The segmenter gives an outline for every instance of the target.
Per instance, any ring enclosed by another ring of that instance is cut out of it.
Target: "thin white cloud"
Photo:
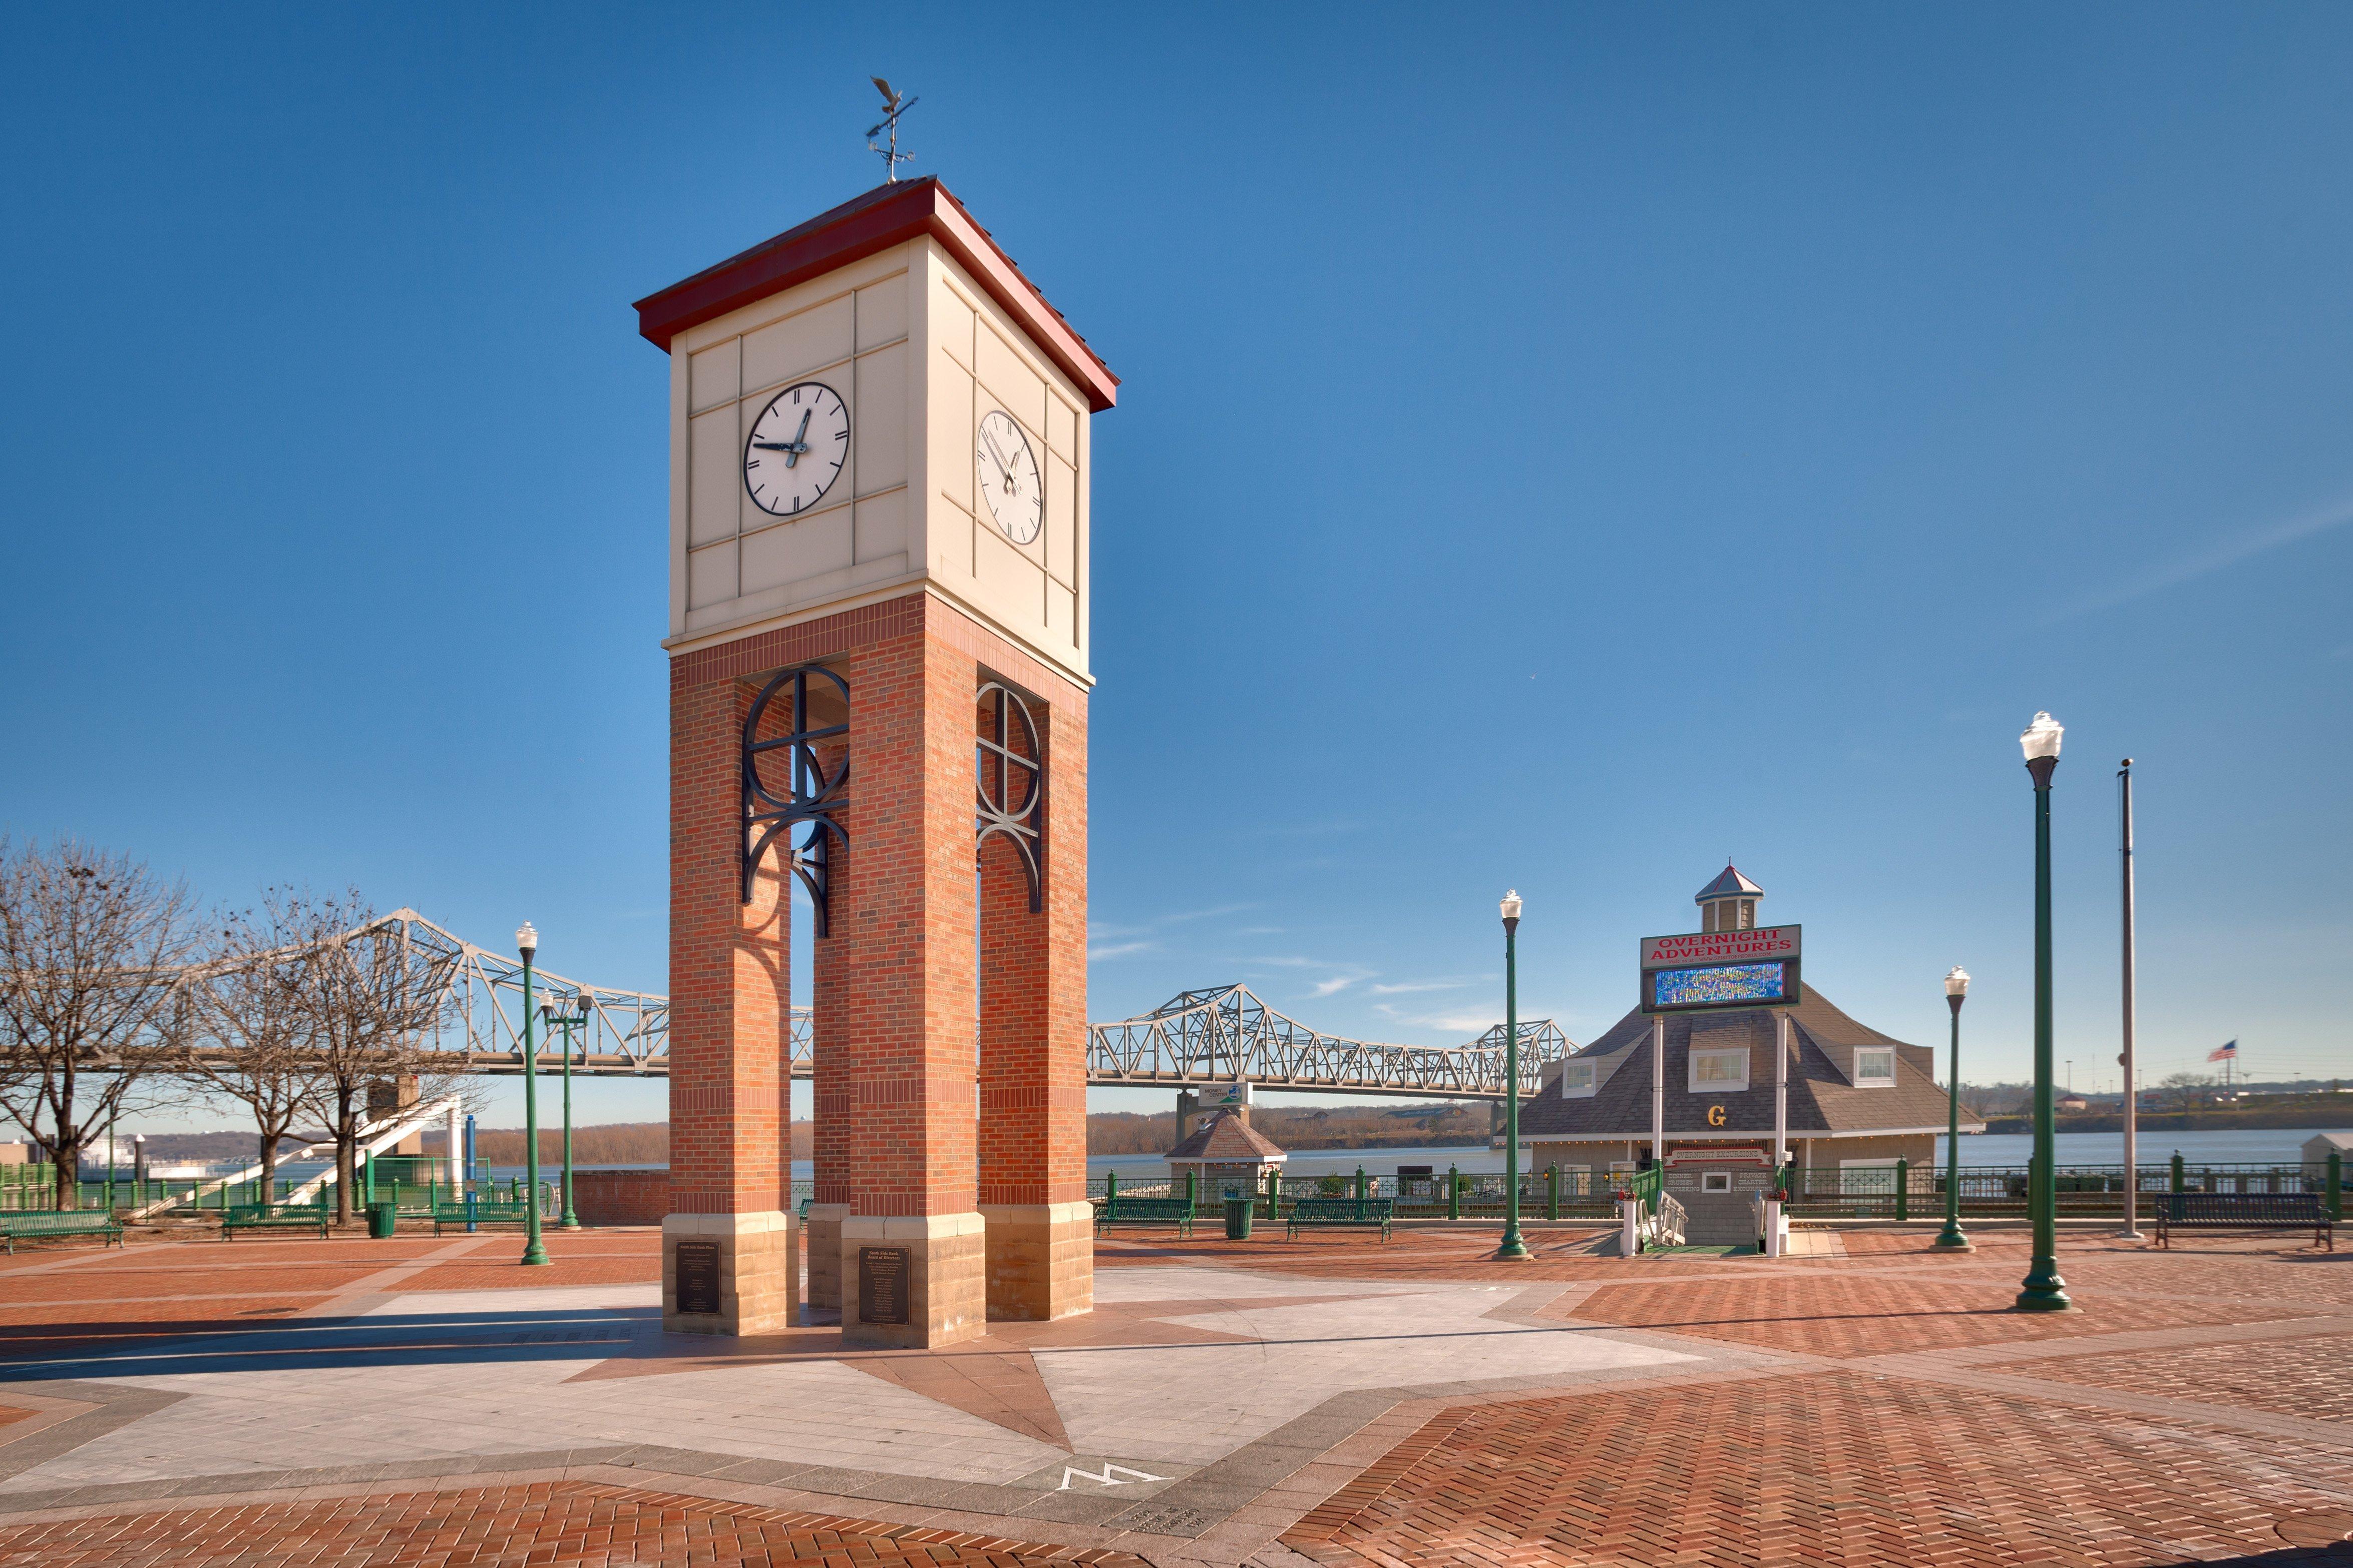
[[[2256,555],[2335,530],[2353,521],[2353,501],[2343,500],[2268,527],[2250,530],[2129,578],[2105,590],[2073,600],[2048,612],[2043,619],[2046,626],[2111,608],[2229,567]]]
[[[1157,944],[1147,941],[1131,941],[1088,948],[1088,958],[1090,962],[1112,959],[1153,950]]]
[[[1366,973],[1348,973],[1333,976],[1316,983],[1313,988],[1313,995],[1318,998],[1332,996],[1368,977]]]
[[[1430,981],[1376,984],[1368,988],[1371,994],[1378,995],[1408,994],[1463,988],[1469,981]]]

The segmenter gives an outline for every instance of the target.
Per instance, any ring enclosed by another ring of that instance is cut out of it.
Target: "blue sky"
[[[2028,1068],[2031,794],[2013,737],[2039,707],[2069,725],[2056,796],[2060,1053],[2091,1087],[2116,1050],[2115,760],[2139,758],[2144,1069],[2154,1079],[2236,1036],[2253,1074],[2345,1072],[2353,552],[2353,14],[2330,6],[1469,8],[1432,33],[1427,8],[905,8],[847,31],[804,6],[20,10],[0,72],[8,374],[0,379],[0,829],[122,847],[221,900],[282,879],[358,888],[491,942],[530,917],[554,968],[618,986],[665,984],[664,360],[637,337],[628,302],[873,184],[871,72],[920,94],[906,136],[1126,380],[1096,429],[1092,1016],[1108,1019],[1229,979],[1325,1030],[1445,1044],[1501,1016],[1497,894],[1523,892],[1523,1007],[1589,1039],[1631,1005],[1636,938],[1694,924],[1690,895],[1731,857],[1768,889],[1767,917],[1807,925],[1809,978],[1862,1019],[1909,1039],[1942,1039],[1941,973],[1970,968],[1967,1077],[2020,1078]],[[659,1115],[659,1088],[612,1085],[583,1097],[590,1119]]]

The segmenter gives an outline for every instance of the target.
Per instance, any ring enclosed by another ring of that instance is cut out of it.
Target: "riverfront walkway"
[[[550,1237],[553,1268],[522,1270],[517,1236],[137,1242],[126,1249],[32,1247],[0,1261],[0,1566],[30,1568],[715,1564],[1416,1564],[2353,1563],[2325,1542],[2353,1533],[2353,1258],[2220,1241],[2163,1254],[2082,1235],[2065,1238],[2061,1263],[2082,1311],[2031,1318],[2003,1311],[2024,1268],[2023,1231],[1980,1231],[1976,1254],[1938,1256],[1928,1227],[1820,1233],[1811,1254],[1776,1261],[1687,1252],[1617,1259],[1591,1232],[1540,1231],[1533,1264],[1486,1261],[1493,1232],[1333,1233],[1290,1242],[1114,1238],[1098,1247],[1098,1312],[1055,1325],[1008,1325],[947,1352],[850,1352],[825,1327],[737,1343],[667,1341],[658,1329],[658,1233],[612,1229]]]

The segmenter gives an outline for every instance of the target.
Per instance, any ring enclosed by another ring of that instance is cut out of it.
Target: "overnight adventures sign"
[[[1801,925],[1731,931],[1663,936],[1642,939],[1641,966],[1644,969],[1719,963],[1778,961],[1800,956]]]
[[[1641,1010],[1646,1013],[1791,1005],[1799,999],[1801,926],[1788,926],[1745,931],[1673,935],[1643,939],[1641,945]]]

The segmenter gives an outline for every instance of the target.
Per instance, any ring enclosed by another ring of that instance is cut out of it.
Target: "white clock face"
[[[980,421],[976,452],[981,489],[995,523],[1011,542],[1025,545],[1035,542],[1042,528],[1043,494],[1038,463],[1024,432],[1015,420],[1001,411],[991,411]]]
[[[807,510],[825,495],[847,462],[850,425],[845,402],[831,387],[814,380],[786,387],[773,398],[754,424],[744,452],[744,480],[747,492],[761,509],[777,516],[792,516]]]

